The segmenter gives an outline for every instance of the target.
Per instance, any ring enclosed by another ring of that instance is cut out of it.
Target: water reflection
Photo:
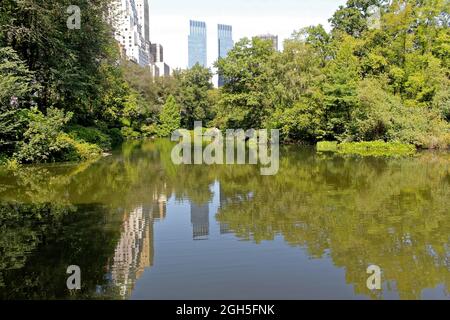
[[[116,286],[120,287],[120,295],[126,297],[130,295],[134,286],[135,282],[142,274],[145,268],[153,266],[153,223],[150,211],[141,207],[124,216],[123,229],[119,242],[115,250],[111,272],[111,279]]]
[[[93,163],[26,167],[15,173],[0,173],[0,298],[83,298],[88,299],[161,298],[239,298],[239,292],[245,298],[390,298],[413,299],[430,297],[449,298],[450,280],[450,170],[450,154],[425,153],[415,158],[395,159],[356,158],[317,154],[311,149],[289,147],[282,150],[279,174],[272,177],[259,176],[259,169],[253,166],[174,166],[170,159],[171,143],[164,140],[127,143],[111,157]],[[83,270],[83,291],[73,293],[65,289],[65,267],[77,263]],[[383,271],[383,291],[371,293],[366,286],[366,267],[372,264],[379,265]]]
[[[108,266],[110,270],[110,278],[113,284],[120,289],[120,296],[124,298],[130,298],[136,282],[142,275],[145,270],[153,266],[154,260],[154,225],[155,221],[160,221],[164,219],[166,215],[166,208],[167,196],[160,194],[153,194],[153,203],[140,206],[128,213],[124,214],[120,239],[115,249],[112,261],[112,265]]]
[[[193,229],[193,240],[207,240],[209,233],[209,207],[208,203],[200,206],[194,203],[190,203],[191,211],[191,221]]]
[[[120,234],[119,230],[120,226],[116,213],[99,204],[69,206],[49,203],[35,204],[1,203],[0,207],[1,217],[0,230],[0,299],[58,299],[62,298],[77,299],[117,298],[116,291],[112,288],[106,291],[100,297],[96,291],[97,287],[108,287],[108,282],[105,276],[105,268]],[[78,292],[69,292],[65,283],[67,279],[66,270],[68,265],[76,264],[80,266],[83,272],[82,290]]]

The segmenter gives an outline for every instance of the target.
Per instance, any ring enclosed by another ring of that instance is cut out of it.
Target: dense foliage
[[[210,97],[210,93],[213,88],[211,80],[213,75],[209,69],[204,68],[197,64],[192,69],[180,72],[177,78],[179,81],[179,98],[180,102],[183,107],[183,127],[187,129],[193,129],[195,121],[203,121],[207,122],[213,119],[213,111],[211,106],[214,102]]]
[[[450,71],[449,67],[450,47],[449,14],[450,4],[443,0],[402,1],[350,0],[345,7],[340,7],[330,20],[332,28],[328,34],[322,26],[312,26],[296,32],[285,43],[283,52],[276,52],[266,43],[258,39],[240,41],[225,59],[220,60],[216,65],[226,80],[226,84],[222,90],[218,104],[220,111],[216,119],[216,124],[223,127],[236,126],[246,128],[257,126],[281,128],[285,141],[318,141],[322,140],[357,141],[393,140],[428,148],[447,147],[450,141],[449,131]],[[374,22],[370,12],[374,4],[380,11],[379,21]]]
[[[167,100],[160,114],[160,124],[157,130],[158,136],[162,137],[166,137],[170,136],[172,132],[180,128],[181,124],[181,112],[180,107],[177,103],[174,97],[170,95]]]
[[[82,12],[81,30],[69,30],[66,25],[68,0],[3,0],[0,12],[0,161],[11,157],[22,162],[74,160],[98,154],[99,148],[106,150],[124,139],[170,134],[167,122],[180,117],[180,126],[191,130],[195,121],[203,121],[204,125],[222,128],[280,128],[284,142],[351,141],[396,141],[426,148],[443,148],[449,146],[450,96],[450,4],[444,0],[349,0],[345,6],[341,6],[330,19],[332,30],[328,33],[322,25],[312,26],[299,30],[286,40],[282,52],[275,51],[270,42],[256,38],[240,40],[226,57],[217,61],[216,67],[225,80],[225,87],[213,89],[211,70],[198,66],[188,70],[175,70],[173,76],[153,79],[150,69],[122,60],[106,18],[110,1],[79,1]],[[168,97],[177,103],[176,114],[167,114]],[[374,7],[380,12],[374,16]]]

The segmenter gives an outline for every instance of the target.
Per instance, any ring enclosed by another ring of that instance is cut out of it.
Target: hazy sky
[[[260,34],[271,33],[280,36],[280,45],[283,40],[291,35],[293,31],[309,25],[315,25],[320,23],[328,27],[328,19],[338,7],[346,2],[345,0],[151,0],[151,42],[161,43],[164,47],[165,61],[173,68],[179,67],[183,68],[187,67],[188,55],[188,45],[189,23],[190,19],[206,21],[208,31],[208,64],[212,65],[217,58],[218,52],[217,45],[217,23],[233,25],[233,37],[235,42],[244,37],[250,37]]]

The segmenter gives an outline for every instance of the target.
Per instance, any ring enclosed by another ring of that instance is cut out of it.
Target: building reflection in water
[[[154,262],[154,222],[161,221],[165,219],[167,212],[167,205],[168,197],[164,194],[154,194],[151,203],[140,205],[124,215],[121,236],[116,248],[112,262],[108,268],[108,277],[114,287],[119,289],[119,293],[122,298],[126,299],[130,297],[137,281],[142,275],[146,269],[152,267]],[[208,240],[210,233],[210,220],[209,216],[210,212],[210,202],[200,206],[190,200],[190,214],[194,240]],[[242,201],[241,197],[237,196],[229,197],[226,196],[219,182],[212,187],[217,191],[218,195],[212,199],[212,207],[218,209],[236,201]],[[220,234],[227,234],[232,232],[229,229],[228,224],[220,223]]]
[[[200,206],[192,202],[191,203],[191,222],[193,229],[193,240],[207,240],[209,235],[209,203]]]
[[[135,283],[142,275],[147,268],[153,266],[154,252],[153,225],[155,221],[164,219],[166,215],[167,196],[163,195],[153,195],[153,204],[146,204],[138,207],[124,215],[123,227],[120,239],[116,247],[112,263],[109,269],[109,277],[115,287],[119,288],[121,297],[125,299],[131,296]]]

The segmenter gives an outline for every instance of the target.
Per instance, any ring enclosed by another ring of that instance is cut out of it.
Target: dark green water
[[[450,299],[450,154],[425,153],[413,158],[385,159],[347,157],[319,154],[310,148],[288,147],[282,149],[278,176],[263,177],[255,166],[174,166],[170,160],[171,143],[160,141],[127,143],[112,156],[92,163],[25,167],[15,173],[0,172],[0,299],[306,299],[310,298],[327,299]],[[66,286],[68,265],[77,265],[81,267],[82,291],[70,292]],[[370,291],[366,285],[368,266],[374,264],[382,268],[382,290]]]

